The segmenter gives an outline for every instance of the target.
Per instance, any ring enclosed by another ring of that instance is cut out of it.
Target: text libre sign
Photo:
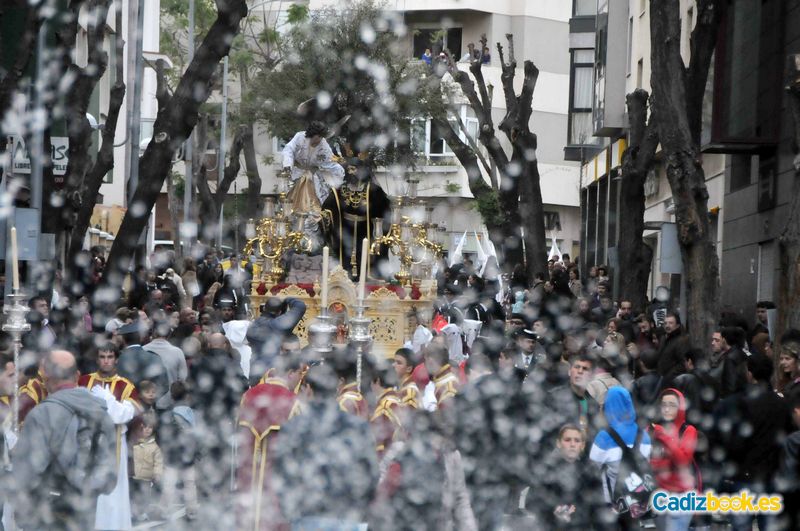
[[[51,158],[53,166],[53,175],[58,176],[63,176],[66,172],[68,160],[68,137],[51,137]],[[18,136],[13,136],[9,138],[14,142],[14,153],[13,174],[31,174],[31,167],[30,154],[23,139]]]

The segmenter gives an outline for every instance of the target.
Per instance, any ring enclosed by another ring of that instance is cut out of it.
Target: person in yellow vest
[[[336,398],[340,409],[345,412],[355,415],[365,420],[369,420],[369,407],[367,402],[361,392],[357,378],[358,374],[357,365],[357,354],[353,348],[348,346],[335,349],[330,360],[332,362],[334,370],[338,378],[338,385]]]
[[[434,384],[434,392],[437,403],[437,409],[440,410],[446,408],[458,392],[458,379],[449,363],[449,353],[447,349],[444,345],[434,342],[424,349],[424,358],[426,368]]]
[[[98,371],[80,376],[78,382],[78,387],[84,387],[105,400],[109,416],[116,426],[116,453],[118,465],[118,477],[116,486],[110,494],[98,496],[95,528],[107,530],[120,529],[129,529],[132,523],[132,517],[129,491],[127,442],[125,436],[129,424],[140,409],[136,388],[131,381],[117,374],[117,364],[119,349],[114,343],[108,342],[99,349],[97,357]]]
[[[48,396],[48,393],[43,380],[41,370],[37,370],[36,375],[19,388],[19,421],[22,425],[26,416],[31,410]]]
[[[388,448],[397,438],[402,437],[402,425],[400,417],[400,410],[403,409],[400,399],[394,387],[396,382],[395,373],[387,368],[374,370],[371,384],[373,395],[377,397],[376,406],[370,417],[370,426],[376,441],[376,448],[377,454],[380,460]]]
[[[399,383],[398,390],[398,395],[402,406],[417,410],[422,407],[422,393],[413,378],[412,374],[418,362],[417,357],[413,350],[406,348],[400,348],[395,353],[393,361],[393,366]]]

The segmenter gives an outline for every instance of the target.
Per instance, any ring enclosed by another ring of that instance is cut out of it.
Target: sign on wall
[[[59,176],[65,175],[68,161],[68,137],[51,137],[51,157],[53,165],[53,174]],[[12,136],[11,139],[14,143],[14,159],[13,172],[16,174],[31,174],[31,167],[30,154],[23,138],[18,136]]]

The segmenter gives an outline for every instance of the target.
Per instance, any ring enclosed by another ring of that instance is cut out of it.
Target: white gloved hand
[[[91,390],[91,394],[108,402],[109,398],[112,400],[115,400],[115,398],[109,390],[104,387],[99,385],[95,385]]]

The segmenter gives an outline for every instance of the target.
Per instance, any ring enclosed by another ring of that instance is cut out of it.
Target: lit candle
[[[360,268],[359,287],[359,299],[362,303],[365,299],[365,286],[367,274],[367,269],[369,246],[369,242],[367,238],[364,238],[362,242],[362,248]]]
[[[327,314],[328,304],[328,283],[329,261],[329,247],[326,245],[323,249],[322,274],[321,285],[321,308],[323,314]]]
[[[10,235],[11,241],[11,254],[13,278],[13,292],[16,293],[19,291],[19,282],[18,259],[16,228],[12,226]]]

